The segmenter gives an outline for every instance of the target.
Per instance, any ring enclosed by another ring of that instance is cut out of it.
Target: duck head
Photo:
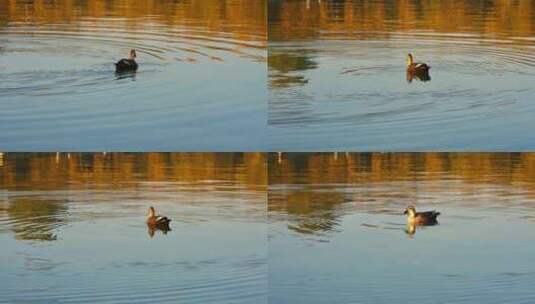
[[[407,66],[411,66],[413,63],[413,57],[411,53],[409,53],[407,57]]]
[[[133,48],[130,52],[130,54],[129,59],[134,60],[137,56],[136,57],[136,52]]]
[[[405,209],[404,214],[406,214],[410,217],[414,217],[416,213],[415,207],[411,205],[409,206]]]
[[[148,212],[148,218],[154,217],[155,215],[155,211],[154,207],[150,206],[152,207],[149,207]]]

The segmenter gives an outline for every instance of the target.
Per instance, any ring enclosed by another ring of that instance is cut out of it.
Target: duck
[[[408,226],[417,226],[415,225],[421,226],[434,225],[438,223],[437,218],[441,213],[434,210],[422,212],[416,212],[415,206],[411,205],[406,208],[404,212],[407,216],[407,220]]]
[[[124,58],[115,63],[116,69],[116,73],[129,72],[134,72],[137,70],[138,66],[137,62],[135,60],[136,56],[136,52],[133,48],[130,52],[129,58]]]
[[[428,73],[428,72],[431,67],[426,64],[427,63],[422,63],[414,62],[413,57],[411,53],[409,53],[407,57],[407,71],[413,73]]]
[[[171,220],[167,217],[159,215],[156,215],[155,209],[151,206],[148,210],[148,215],[146,223],[149,226],[160,228],[169,228],[169,223]]]

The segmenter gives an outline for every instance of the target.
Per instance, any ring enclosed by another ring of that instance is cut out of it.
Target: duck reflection
[[[150,238],[153,238],[156,232],[156,231],[160,231],[165,235],[171,230],[169,226],[162,227],[156,226],[152,226],[148,224],[147,225],[147,231]]]
[[[151,206],[148,210],[148,214],[146,223],[148,228],[148,233],[151,238],[154,236],[156,231],[158,230],[165,234],[171,230],[169,226],[170,219],[165,216],[157,215],[156,214],[154,207]]]
[[[124,71],[120,72],[115,72],[115,79],[118,80],[126,79],[130,79],[133,81],[135,81],[136,75],[136,71]]]
[[[411,238],[413,237],[416,232],[416,225],[407,223],[407,225],[405,231],[407,235]]]

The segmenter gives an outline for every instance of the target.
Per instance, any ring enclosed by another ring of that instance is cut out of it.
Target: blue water
[[[52,155],[27,155],[9,153],[3,155],[0,164],[0,240],[2,246],[0,253],[0,303],[266,303],[267,286],[266,213],[266,193],[261,176],[247,168],[244,154],[192,155],[134,154],[127,155],[60,154],[57,159]],[[152,236],[145,222],[148,206],[154,206],[157,212],[171,218],[170,230],[165,234],[158,229]],[[252,177],[250,181],[244,181],[246,176]]]
[[[8,6],[0,6],[0,53],[0,132],[0,150],[19,151],[256,151],[264,149],[267,110],[265,21],[262,1],[251,2],[245,1],[201,4],[160,2],[146,8],[143,1],[129,2],[129,6],[139,6],[140,11],[121,4],[115,4],[103,9],[103,14],[95,14],[82,3],[71,6],[50,3],[33,10],[30,2],[15,1]],[[127,56],[131,48],[136,49],[139,68],[136,74],[118,77],[114,71],[114,62]],[[242,13],[226,14],[227,8]]]
[[[535,277],[535,268],[532,257],[535,238],[532,233],[535,223],[533,176],[529,171],[533,155],[495,155],[491,156],[443,155],[441,162],[432,156],[409,154],[402,156],[394,155],[350,157],[329,155],[283,154],[281,163],[274,157],[270,157],[269,225],[269,303],[532,303],[535,299],[531,286]],[[438,225],[419,227],[413,232],[409,231],[403,211],[408,204],[416,204],[417,211],[434,210],[441,212]]]
[[[467,151],[501,151],[534,150],[535,137],[531,131],[535,126],[532,118],[535,112],[533,80],[535,76],[535,59],[533,52],[535,39],[533,3],[513,3],[505,1],[486,2],[459,1],[453,6],[450,1],[421,2],[379,1],[303,1],[273,1],[269,17],[269,77],[270,95],[268,113],[268,140],[271,151]],[[431,66],[430,81],[406,80],[406,53],[413,53],[416,61],[424,62]],[[439,12],[449,12],[447,17]]]

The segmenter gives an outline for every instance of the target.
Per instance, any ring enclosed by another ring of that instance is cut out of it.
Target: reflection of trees
[[[328,231],[333,229],[344,211],[344,203],[350,200],[369,203],[378,193],[373,191],[368,194],[367,189],[373,189],[375,183],[412,181],[442,181],[445,177],[463,181],[466,191],[472,191],[471,185],[489,184],[494,185],[513,185],[525,189],[522,195],[535,198],[535,153],[283,153],[280,163],[276,153],[270,153],[269,158],[269,181],[270,189],[268,206],[269,216],[287,215],[291,220],[290,228],[301,233],[310,233]],[[389,204],[404,198],[399,196],[403,193],[409,199],[418,189],[409,187],[397,193],[380,193],[385,202],[377,208],[389,208]],[[345,192],[344,189],[356,187],[363,188],[358,194]],[[363,204],[362,209],[370,208]]]
[[[338,219],[341,215],[341,211],[336,208],[345,201],[344,195],[336,192],[322,193],[307,191],[293,191],[286,196],[270,196],[270,202],[268,208],[269,211],[283,211],[293,218],[295,218],[294,224],[288,226],[289,229],[303,234],[315,234],[334,230],[338,224]]]
[[[249,189],[256,190],[263,190],[266,186],[266,162],[264,153],[109,153],[105,154],[101,153],[4,153],[4,165],[0,167],[0,188],[8,190],[51,190],[68,188],[84,188],[89,182],[95,187],[108,187],[112,185],[119,187],[138,187],[138,181],[161,181],[194,182],[208,180],[223,180],[235,183]]]
[[[309,7],[306,0],[296,1],[279,1],[270,1],[268,13],[269,23],[269,41],[282,41],[300,39],[312,39],[322,36],[321,32],[327,33],[341,31],[360,39],[366,39],[366,31],[371,35],[375,35],[371,32],[388,32],[412,30],[431,30],[444,33],[453,32],[465,32],[468,28],[482,33],[497,34],[504,33],[525,36],[531,36],[535,30],[535,1],[516,1],[502,0],[476,1],[466,0],[462,1],[434,0],[412,1],[398,0],[390,1],[340,0],[310,1]]]
[[[298,1],[270,0],[268,7],[268,37],[269,41],[281,41],[295,39],[310,39],[318,36],[317,25],[318,15],[318,11],[316,6],[309,10],[306,7],[306,1]]]
[[[68,201],[62,200],[51,200],[39,194],[44,192],[67,189],[74,190],[90,188],[95,189],[134,189],[142,186],[147,182],[169,182],[200,183],[217,181],[231,184],[244,189],[262,193],[266,190],[266,159],[264,153],[92,153],[3,153],[0,165],[0,195],[5,193],[5,200],[0,202],[0,217],[6,218],[6,229],[12,229],[17,238],[27,240],[55,240],[57,227],[66,224],[67,218]],[[20,191],[27,191],[31,196],[21,196]],[[10,190],[17,194],[10,197]],[[228,191],[235,191],[234,187],[229,187]],[[217,191],[227,191],[225,187]]]
[[[67,22],[73,22],[85,17],[103,18],[108,16],[129,18],[128,24],[134,27],[140,22],[146,22],[145,17],[150,16],[152,22],[159,22],[171,25],[191,25],[193,21],[199,25],[215,31],[231,33],[237,36],[241,40],[257,40],[261,37],[265,37],[266,19],[265,0],[210,0],[196,1],[192,0],[180,1],[138,0],[101,0],[89,1],[67,0],[34,0],[32,1],[9,0],[0,2],[0,27],[4,22],[25,22],[30,21],[43,24],[61,24]],[[118,18],[118,22],[125,22]]]
[[[5,210],[11,224],[11,228],[17,239],[28,240],[50,241],[58,239],[55,230],[60,226],[66,224],[67,220],[67,201],[59,200],[47,200],[22,197],[18,198],[10,199],[8,206]]]
[[[317,67],[317,63],[313,61],[312,57],[313,53],[311,51],[303,50],[298,51],[293,51],[292,53],[270,52],[268,59],[268,67],[270,75],[269,80],[269,85],[272,87],[287,87],[306,83],[307,79],[303,76],[294,74],[294,73],[311,69],[315,69]]]
[[[390,1],[341,0],[309,1],[305,0],[295,1],[274,0],[269,2],[268,15],[269,20],[268,39],[274,45],[269,52],[269,85],[273,88],[286,88],[305,84],[307,80],[304,76],[293,72],[316,68],[310,52],[295,51],[294,47],[278,47],[277,43],[289,41],[293,42],[326,39],[354,39],[358,40],[387,39],[393,35],[399,38],[400,32],[417,31],[432,31],[440,33],[463,33],[472,32],[492,36],[517,36],[532,37],[535,32],[535,1],[511,1],[507,0],[473,1],[469,0],[459,1],[438,0],[410,1],[399,0]],[[418,39],[441,39],[437,35],[421,35]],[[529,41],[518,40],[514,44],[533,44]],[[425,75],[414,75],[423,80],[429,80]]]
[[[419,179],[426,180],[441,179],[443,173],[455,176],[469,183],[517,184],[535,191],[535,153],[284,153],[282,161],[279,165],[276,153],[269,155],[269,185],[286,184],[313,184],[338,183],[345,184],[412,180]]]
[[[295,225],[291,224],[288,225],[288,229],[301,234],[313,234],[324,233],[329,232],[335,230],[338,224],[337,220],[341,215],[334,212],[323,212],[323,213],[313,216],[302,217],[297,221]]]

